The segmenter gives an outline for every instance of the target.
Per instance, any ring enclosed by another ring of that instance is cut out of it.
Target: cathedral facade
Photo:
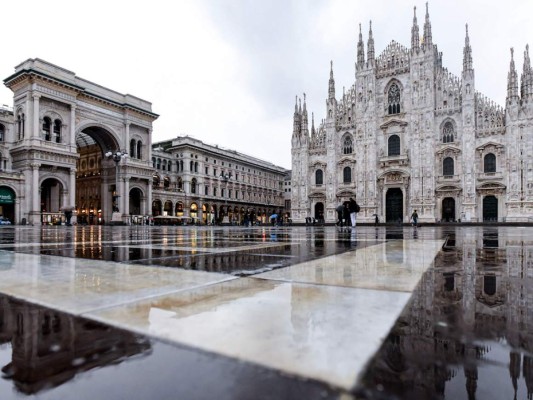
[[[410,49],[393,41],[376,57],[371,24],[366,49],[360,29],[354,84],[337,99],[332,63],[330,75],[325,117],[315,129],[314,117],[309,124],[305,95],[303,101],[296,99],[292,139],[292,185],[291,212],[294,222],[304,222],[307,216],[331,222],[336,220],[335,207],[352,197],[362,206],[357,219],[362,222],[374,222],[376,214],[381,222],[408,221],[413,211],[417,211],[420,222],[431,223],[443,221],[486,222],[529,222],[533,215],[533,70],[530,63],[529,48],[525,48],[523,70],[519,81],[512,48],[507,84],[506,107],[501,107],[476,90],[472,54],[467,25],[463,55],[463,69],[460,77],[452,75],[443,65],[442,56],[433,40],[427,4],[423,30],[419,29],[415,10],[411,32]]]

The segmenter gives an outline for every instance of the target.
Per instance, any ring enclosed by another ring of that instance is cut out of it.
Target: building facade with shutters
[[[357,51],[355,83],[337,99],[332,63],[330,74],[325,118],[315,127],[314,118],[309,122],[305,96],[296,100],[292,139],[292,217],[295,222],[304,222],[306,217],[324,218],[326,222],[335,222],[335,206],[353,196],[361,206],[358,221],[373,222],[375,214],[387,222],[408,221],[412,211],[417,210],[420,222],[458,221],[477,222],[528,222],[533,217],[533,70],[530,63],[529,48],[525,48],[522,74],[519,81],[512,48],[507,83],[506,107],[501,107],[476,90],[473,58],[467,25],[463,54],[463,69],[460,76],[453,75],[443,65],[442,56],[433,40],[429,13],[426,5],[425,22],[420,30],[415,12],[411,29],[411,46],[407,47],[393,41],[376,57],[371,24],[366,47],[360,30]]]

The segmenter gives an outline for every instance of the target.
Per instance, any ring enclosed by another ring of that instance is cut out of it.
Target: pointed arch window
[[[351,137],[347,135],[344,139],[343,146],[343,154],[351,154],[353,151],[353,145]]]
[[[350,167],[345,167],[343,170],[343,183],[351,183],[352,179],[352,171]]]
[[[400,137],[397,135],[391,135],[388,140],[388,156],[395,156],[400,155]]]
[[[318,185],[322,185],[323,183],[323,171],[320,169],[318,169],[315,173],[315,184]]]
[[[454,129],[453,124],[449,121],[448,121],[444,124],[442,134],[442,142],[445,143],[450,143],[454,142]]]
[[[496,171],[496,156],[492,153],[488,153],[484,158],[484,172],[487,173],[495,173]]]
[[[397,83],[392,83],[389,88],[388,93],[388,113],[389,115],[393,114],[397,114],[400,113],[400,109],[401,95],[400,89]]]
[[[51,119],[48,117],[44,117],[43,122],[42,128],[43,132],[44,139],[47,141],[50,141],[51,139]]]
[[[57,143],[61,143],[61,130],[62,124],[61,120],[57,119],[55,121],[54,119],[53,131],[56,144]]]
[[[449,157],[446,157],[443,161],[443,175],[446,176],[453,176],[454,174],[454,162],[453,158]]]

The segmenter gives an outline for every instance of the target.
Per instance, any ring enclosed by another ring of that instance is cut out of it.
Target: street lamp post
[[[114,161],[116,169],[116,187],[115,192],[113,196],[113,204],[112,223],[122,223],[122,215],[120,211],[119,202],[119,198],[121,195],[119,190],[120,186],[120,166],[119,168],[120,161],[128,156],[126,151],[120,150],[114,151],[116,152],[109,151],[105,153],[105,157]]]
[[[228,192],[224,197],[225,203],[225,213],[223,217],[222,224],[229,224],[229,215],[227,205]],[[227,173],[222,172],[220,176],[220,177],[225,183],[225,187],[227,193],[228,191],[228,181],[232,178],[232,174],[231,172]]]

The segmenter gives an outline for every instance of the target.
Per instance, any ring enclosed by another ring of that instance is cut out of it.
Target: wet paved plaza
[[[16,226],[0,228],[0,398],[85,399],[212,399],[472,399],[531,398],[533,391],[533,289],[533,227],[358,227],[353,231],[339,231],[334,227],[44,227]]]

